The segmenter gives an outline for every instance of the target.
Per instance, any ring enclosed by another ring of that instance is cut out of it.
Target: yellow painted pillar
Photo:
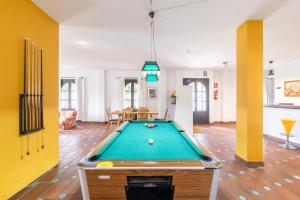
[[[236,137],[236,153],[235,155],[236,159],[240,161],[249,167],[263,166],[263,21],[257,20],[244,22],[237,30],[237,81],[237,114]]]

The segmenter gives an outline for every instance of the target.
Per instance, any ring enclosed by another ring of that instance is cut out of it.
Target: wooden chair
[[[137,116],[138,121],[139,120],[143,120],[147,121],[149,116],[148,115],[149,109],[146,107],[140,107],[138,111],[140,112],[144,112],[143,113],[139,113]]]
[[[123,118],[122,116],[124,122],[125,121],[133,120],[134,116],[132,112],[133,112],[133,108],[127,108],[123,110]]]
[[[157,118],[154,120],[166,121],[167,120],[168,112],[168,108],[166,108],[164,116],[164,118]]]
[[[114,124],[118,126],[120,125],[120,121],[119,117],[118,119],[113,119],[112,114],[110,108],[106,108],[107,118],[108,116],[108,121],[107,121],[109,124],[109,131],[111,131],[112,127]]]

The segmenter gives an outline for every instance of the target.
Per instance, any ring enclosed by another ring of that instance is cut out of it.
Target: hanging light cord
[[[155,29],[154,20],[152,17],[152,23],[151,21],[152,27],[152,40],[153,46],[154,58],[156,62],[156,51],[155,36]]]
[[[196,1],[195,1],[187,3],[177,5],[169,7],[158,9],[153,11],[156,11],[154,12],[164,11],[177,8],[182,7],[183,7],[195,4],[202,3],[210,0],[198,0]]]
[[[151,60],[153,60],[153,53],[154,55],[154,59],[156,62],[156,52],[155,37],[155,27],[154,20],[155,12],[153,11],[153,7],[152,0],[150,0],[150,10],[151,8],[149,15],[151,18]]]
[[[154,59],[156,62],[156,53],[155,36],[155,27],[154,20],[155,12],[159,12],[168,10],[177,8],[189,6],[195,4],[201,3],[209,1],[210,0],[198,0],[187,3],[177,5],[169,7],[159,9],[155,10],[153,8],[153,4],[152,0],[150,0],[150,11],[149,15],[151,18],[151,60],[153,60],[153,53],[154,55]]]

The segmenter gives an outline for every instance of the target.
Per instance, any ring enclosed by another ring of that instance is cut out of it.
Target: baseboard
[[[259,162],[250,162],[245,160],[236,154],[235,155],[235,159],[241,163],[248,168],[256,168],[264,166],[264,162],[263,161]]]
[[[81,121],[81,123],[95,123],[106,124],[108,122],[104,121],[106,122],[94,121]]]
[[[214,124],[236,124],[236,121],[215,121],[211,123],[209,123],[213,125]]]
[[[272,140],[279,143],[284,143],[287,141],[284,139],[280,138],[267,134],[264,133],[263,136],[268,139]],[[292,145],[297,147],[300,148],[300,144],[293,142],[290,141],[290,142]]]
[[[27,187],[32,186],[30,187],[34,187],[37,185],[32,183],[36,182],[39,179],[44,176],[51,170],[54,168],[59,166],[60,162],[60,160],[58,160],[57,163],[52,166],[53,167],[48,168],[45,172],[36,178],[31,182],[28,184],[24,186],[19,190],[9,197],[9,199],[19,194],[20,193],[24,192],[22,191],[25,190]]]

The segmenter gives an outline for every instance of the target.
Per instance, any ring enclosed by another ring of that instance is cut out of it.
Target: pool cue
[[[33,116],[32,101],[32,75],[34,60],[33,61],[34,49],[34,44],[35,43],[31,42],[31,47],[30,56],[31,60],[29,68],[29,79],[28,77],[29,85],[28,83],[29,87],[29,93],[28,91],[29,99],[29,103],[30,119],[30,131],[34,130],[33,129],[33,118],[32,114]]]
[[[36,77],[36,92],[35,90],[36,94],[36,126],[38,130],[40,128],[39,123],[39,71],[40,59],[39,54],[40,50],[38,46],[37,45],[36,54],[36,61],[37,59],[36,65],[36,69],[35,73]],[[40,146],[39,139],[39,134],[35,134],[37,135],[37,152],[39,152],[39,144]]]
[[[27,83],[26,77],[27,73],[27,67],[28,61],[27,63],[28,45],[28,39],[26,38],[24,38],[24,75],[23,79],[24,84],[23,93],[23,101],[20,103],[22,103],[23,111],[22,109],[23,115],[22,113],[21,129],[21,133],[24,133],[27,129],[27,99],[26,95]]]
[[[29,131],[33,130],[32,129],[32,108],[31,102],[32,100],[31,95],[32,79],[31,81],[32,77],[31,75],[32,73],[32,62],[33,64],[32,53],[33,51],[32,42],[30,42],[30,64],[28,68],[28,95],[29,117]]]
[[[26,113],[26,132],[30,130],[31,130],[31,125],[30,102],[30,74],[31,62],[31,58],[30,54],[31,46],[30,39],[27,39],[27,62],[26,79],[26,108],[27,112]]]
[[[38,61],[38,46],[36,43],[35,54],[35,59],[34,76],[34,96],[35,94],[34,99],[34,104],[35,110],[34,114],[35,122],[35,129],[38,129],[38,107],[37,109],[38,105],[36,104],[38,104],[37,87],[37,77]]]
[[[33,131],[35,129],[34,112],[34,74],[35,58],[35,43],[32,43],[32,58],[31,75],[31,87],[30,91],[31,97],[31,123],[32,121],[31,125]]]
[[[39,70],[40,66],[40,50],[38,47],[37,52],[37,60],[36,77],[37,77],[36,80],[36,106],[37,112],[36,110],[37,117],[36,115],[37,121],[37,128],[40,129],[40,112],[39,114],[40,110],[40,73],[39,75],[40,68]]]
[[[41,83],[42,76],[41,72],[42,74],[42,68],[41,70],[42,64],[42,49],[39,49],[39,57],[38,74],[38,114],[39,128],[41,129],[43,128],[42,121],[42,102],[41,104],[42,98],[42,91],[41,93],[42,88]]]
[[[33,61],[32,78],[32,103],[33,113],[32,111],[33,125],[33,130],[37,129],[36,128],[35,111],[36,113],[35,104],[35,76],[36,60],[36,44],[33,44]]]
[[[36,106],[35,101],[35,82],[36,76],[35,78],[36,58],[36,51],[37,45],[35,42],[34,47],[34,59],[33,59],[34,61],[32,71],[32,79],[33,77],[32,82],[32,104],[33,112],[32,116],[33,120],[33,128],[35,131],[36,127],[36,109],[35,104]]]
[[[41,63],[40,72],[41,80],[40,84],[41,90],[40,92],[41,96],[40,104],[41,108],[40,113],[41,124],[41,128],[45,129],[44,128],[43,119],[43,98],[44,98],[43,94],[44,96],[43,91],[43,49],[41,49]],[[41,148],[44,149],[45,145],[44,147],[44,132],[42,129],[42,144]]]

